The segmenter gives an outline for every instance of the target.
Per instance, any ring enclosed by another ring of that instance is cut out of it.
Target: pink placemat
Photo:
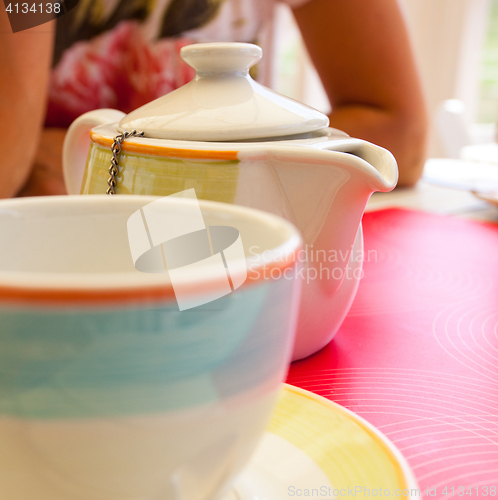
[[[351,310],[334,340],[322,351],[291,366],[288,382],[326,397],[352,410],[376,426],[395,443],[411,465],[424,495],[433,498],[498,496],[498,226],[400,209],[391,209],[364,214],[365,252],[364,275]]]

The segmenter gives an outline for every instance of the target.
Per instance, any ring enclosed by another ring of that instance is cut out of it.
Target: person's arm
[[[311,58],[321,79],[332,106],[330,126],[340,129],[351,135],[377,144],[391,151],[397,159],[400,173],[399,185],[412,185],[420,178],[424,164],[427,129],[427,118],[424,99],[407,32],[397,0],[311,0],[293,11]]]
[[[47,92],[53,45],[54,21],[18,33],[12,34],[6,11],[2,5],[0,9],[0,121],[1,125],[0,140],[0,199],[17,195],[30,176],[43,127],[47,98]]]

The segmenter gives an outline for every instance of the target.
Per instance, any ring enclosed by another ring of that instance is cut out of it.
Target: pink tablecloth
[[[350,409],[374,424],[396,444],[411,465],[424,494],[436,499],[454,496],[498,496],[498,226],[404,210],[391,209],[364,215],[365,250],[364,277],[349,315],[333,341],[318,354],[292,365],[287,382],[326,397]]]

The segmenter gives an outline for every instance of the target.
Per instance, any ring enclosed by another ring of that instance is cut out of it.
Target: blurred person
[[[272,51],[264,48],[271,43],[275,0],[81,0],[76,7],[55,21],[15,34],[11,33],[6,11],[0,12],[0,120],[3,125],[0,140],[2,159],[0,166],[0,197],[65,193],[61,169],[62,144],[66,129],[77,116],[92,109],[109,107],[128,112],[188,82],[195,72],[180,60],[179,51],[185,44],[210,41],[237,41],[257,43],[263,47],[264,59],[256,68],[258,81],[267,84]],[[423,96],[406,28],[397,0],[282,0],[291,7],[306,46],[331,103],[330,126],[343,130],[350,135],[378,144],[390,150],[398,161],[401,185],[412,185],[420,178],[424,162],[427,120]]]

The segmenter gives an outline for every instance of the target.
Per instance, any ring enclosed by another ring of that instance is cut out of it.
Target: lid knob
[[[244,43],[200,43],[183,47],[180,52],[182,59],[188,64],[196,70],[197,74],[247,74],[250,68],[262,59],[262,49],[254,44]]]

